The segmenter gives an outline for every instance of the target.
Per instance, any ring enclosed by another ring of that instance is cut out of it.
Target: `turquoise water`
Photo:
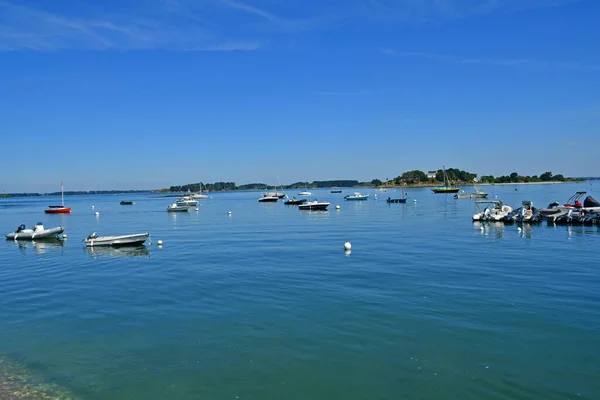
[[[165,212],[172,200],[144,195],[71,196],[64,201],[74,209],[71,215],[45,215],[42,210],[56,198],[0,199],[0,228],[4,235],[22,224],[64,225],[68,239],[61,244],[0,242],[0,355],[24,366],[30,373],[86,399],[600,399],[600,275],[598,263],[600,227],[529,226],[473,225],[471,215],[476,211],[474,200],[460,200],[425,189],[412,189],[408,204],[385,204],[386,196],[401,196],[400,192],[380,193],[370,189],[371,199],[363,202],[344,202],[343,194],[332,194],[327,190],[312,190],[315,199],[333,202],[329,212],[304,212],[281,203],[257,203],[258,192],[216,193],[185,215]],[[591,184],[489,186],[481,187],[514,207],[527,199],[542,207],[553,201],[563,202],[577,190],[591,190]],[[94,230],[100,235],[151,232],[152,244],[141,250],[86,250],[81,240]],[[132,198],[137,204],[123,207],[118,201]],[[346,239],[353,244],[349,254],[342,249]]]

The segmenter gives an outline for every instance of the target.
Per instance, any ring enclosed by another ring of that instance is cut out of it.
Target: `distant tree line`
[[[523,176],[515,172],[508,175],[497,177],[490,175],[482,176],[478,181],[484,183],[517,183],[540,182],[553,182],[576,181],[582,181],[585,179],[579,178],[566,178],[561,174],[553,175],[552,172],[545,172],[538,177],[537,175],[531,176]],[[400,184],[416,185],[424,183],[435,183],[444,181],[443,169],[436,170],[435,178],[428,178],[425,172],[418,170],[414,170],[408,171],[387,182],[389,184],[402,185]],[[477,174],[454,168],[449,168],[445,170],[450,183],[473,183],[477,177]]]
[[[405,184],[413,185],[418,184],[426,183],[443,182],[444,180],[443,169],[436,170],[435,178],[428,178],[426,173],[420,170],[413,170],[405,172],[388,182],[396,185]],[[446,168],[446,174],[450,182],[473,182],[477,175],[477,174],[468,172],[454,168]]]
[[[163,189],[159,189],[155,191],[157,193],[166,191],[179,193],[184,192],[199,192],[201,185],[203,190],[211,192],[220,191],[249,190],[265,190],[272,189],[274,185],[269,185],[262,183],[251,183],[238,186],[233,182],[216,182],[214,183],[192,183],[184,185],[178,185],[170,186],[168,190]],[[339,187],[347,187],[379,185],[383,182],[375,178],[372,182],[360,182],[357,180],[336,180],[305,182],[297,182],[290,185],[277,185],[278,189],[318,188]]]
[[[205,191],[213,192],[220,191],[232,190],[236,190],[236,186],[234,182],[224,182],[206,183],[192,183],[180,186],[171,186],[169,189],[170,192],[200,192],[201,188]]]
[[[518,183],[541,182],[553,182],[576,181],[582,181],[585,179],[579,178],[566,178],[561,174],[554,175],[549,171],[545,172],[538,177],[537,175],[531,176],[524,176],[520,175],[516,172],[514,172],[509,175],[504,175],[499,177],[495,177],[491,175],[482,176],[479,180],[483,183]]]

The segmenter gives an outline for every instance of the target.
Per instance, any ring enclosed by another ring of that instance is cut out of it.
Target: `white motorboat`
[[[488,204],[492,207],[486,206],[484,210],[473,215],[472,220],[475,221],[496,221],[494,222],[502,221],[507,215],[513,211],[512,207],[503,204],[503,202],[499,200],[492,201],[475,201],[478,208],[480,204]]]
[[[168,206],[167,209],[168,212],[187,212],[191,206],[185,205],[180,205],[176,203],[175,203]]]
[[[45,229],[42,223],[38,222],[32,229],[27,229],[24,224],[20,225],[15,232],[10,233],[6,235],[6,240],[32,240],[51,239],[55,239],[60,233],[64,232],[64,228],[60,226],[52,228]]]
[[[149,237],[149,233],[132,234],[128,235],[112,236],[97,236],[95,231],[87,237],[84,241],[87,247],[112,246],[135,246],[143,244],[147,239]]]
[[[368,194],[364,195],[358,192],[356,192],[352,195],[348,195],[343,198],[346,200],[367,200],[369,196]]]
[[[299,192],[298,195],[301,196],[312,196],[312,193],[308,191],[301,191],[303,192]]]
[[[330,204],[329,202],[324,202],[313,201],[309,202],[306,202],[302,204],[298,205],[299,210],[320,211],[325,211]]]
[[[197,201],[192,198],[188,196],[184,196],[176,201],[176,204],[180,206],[188,206],[190,207],[195,206],[197,205]]]
[[[271,196],[263,195],[263,197],[259,198],[258,201],[261,202],[276,202],[278,201],[280,197],[276,196]]]
[[[483,198],[487,198],[488,195],[489,194],[476,187],[474,187],[474,192],[470,193],[465,193],[464,190],[461,192],[454,195],[454,198],[459,199],[464,199]]]

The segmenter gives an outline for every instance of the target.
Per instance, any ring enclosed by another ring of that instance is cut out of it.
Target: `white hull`
[[[37,225],[32,229],[23,229],[7,234],[6,237],[7,240],[37,240],[44,239],[55,238],[65,230],[60,226],[48,229],[44,229],[42,225]]]
[[[171,205],[167,207],[167,209],[168,212],[187,212],[191,206],[186,206],[174,204]]]
[[[313,202],[309,202],[301,204],[297,207],[301,210],[318,211],[325,211],[330,204],[329,202],[325,202],[311,201]]]
[[[83,241],[85,241],[87,247],[114,246],[129,246],[140,245],[144,243],[149,236],[149,233],[142,233],[140,234],[127,235],[115,236],[104,236],[98,237],[93,234],[89,237]]]
[[[307,191],[302,191],[304,192],[299,192],[298,195],[301,196],[312,196],[312,193]]]

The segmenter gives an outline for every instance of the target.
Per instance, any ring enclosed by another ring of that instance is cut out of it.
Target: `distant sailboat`
[[[200,184],[200,189],[199,193],[195,193],[190,195],[189,197],[191,197],[194,199],[206,199],[209,197],[208,194],[203,192],[202,183],[201,181]]]
[[[61,205],[54,205],[48,206],[48,207],[45,211],[45,213],[50,214],[68,214],[71,212],[71,208],[67,207],[64,206],[64,183],[65,182],[61,181]]]
[[[444,186],[440,187],[436,187],[431,190],[435,193],[457,193],[459,190],[459,188],[455,188],[450,186],[449,182],[445,169],[444,165],[442,170],[444,179]]]

